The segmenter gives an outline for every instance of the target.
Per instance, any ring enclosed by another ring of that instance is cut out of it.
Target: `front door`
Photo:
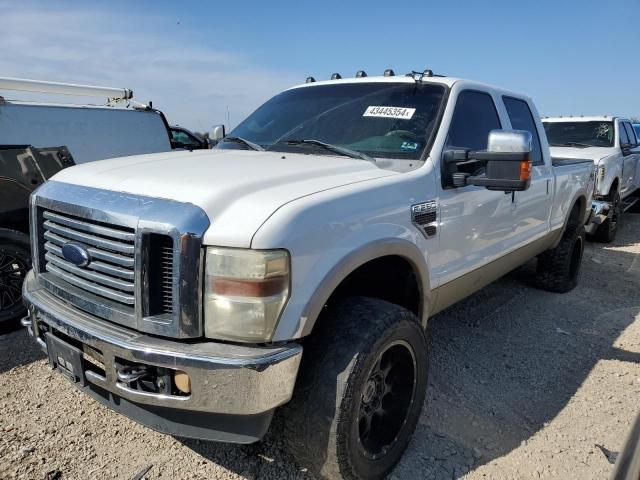
[[[622,177],[620,192],[622,198],[634,192],[640,185],[639,179],[636,178],[637,172],[637,167],[640,156],[640,149],[634,130],[629,122],[623,121],[619,121],[619,131],[620,145],[627,143],[630,145],[629,154],[623,154]]]

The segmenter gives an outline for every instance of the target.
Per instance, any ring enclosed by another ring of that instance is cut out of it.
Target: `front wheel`
[[[283,410],[286,442],[299,463],[323,478],[359,480],[384,478],[399,460],[404,452],[416,425],[423,405],[427,383],[428,359],[428,345],[424,330],[415,315],[402,307],[377,299],[354,297],[345,299],[327,310],[319,320],[318,332],[314,332],[306,345],[298,384],[292,400]]]

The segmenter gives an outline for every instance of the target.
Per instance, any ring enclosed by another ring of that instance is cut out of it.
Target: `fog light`
[[[183,393],[189,394],[191,392],[190,377],[186,372],[177,370],[174,374],[174,382],[178,390],[179,390]]]

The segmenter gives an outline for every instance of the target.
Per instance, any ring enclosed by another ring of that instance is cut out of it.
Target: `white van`
[[[124,156],[171,151],[172,147],[170,128],[162,112],[132,101],[133,92],[129,89],[66,84],[0,77],[0,145],[29,145],[39,148],[61,145],[65,145],[71,153],[76,164]],[[8,90],[71,95],[83,97],[95,96],[107,99],[106,106],[28,102],[9,98]]]

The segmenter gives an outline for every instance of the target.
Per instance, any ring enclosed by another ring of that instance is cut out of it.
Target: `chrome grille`
[[[207,216],[201,208],[192,204],[76,185],[49,180],[32,194],[30,219],[34,270],[37,282],[55,296],[93,317],[148,334],[176,338],[199,338],[203,333],[201,302],[203,254],[202,239],[210,224]],[[78,248],[63,249],[70,241]]]
[[[107,224],[56,212],[43,210],[44,269],[51,274],[82,290],[124,305],[133,309],[135,305],[134,261],[135,243],[134,229]],[[64,258],[62,251],[64,244],[71,241],[83,244],[93,260],[85,267],[78,267]]]

